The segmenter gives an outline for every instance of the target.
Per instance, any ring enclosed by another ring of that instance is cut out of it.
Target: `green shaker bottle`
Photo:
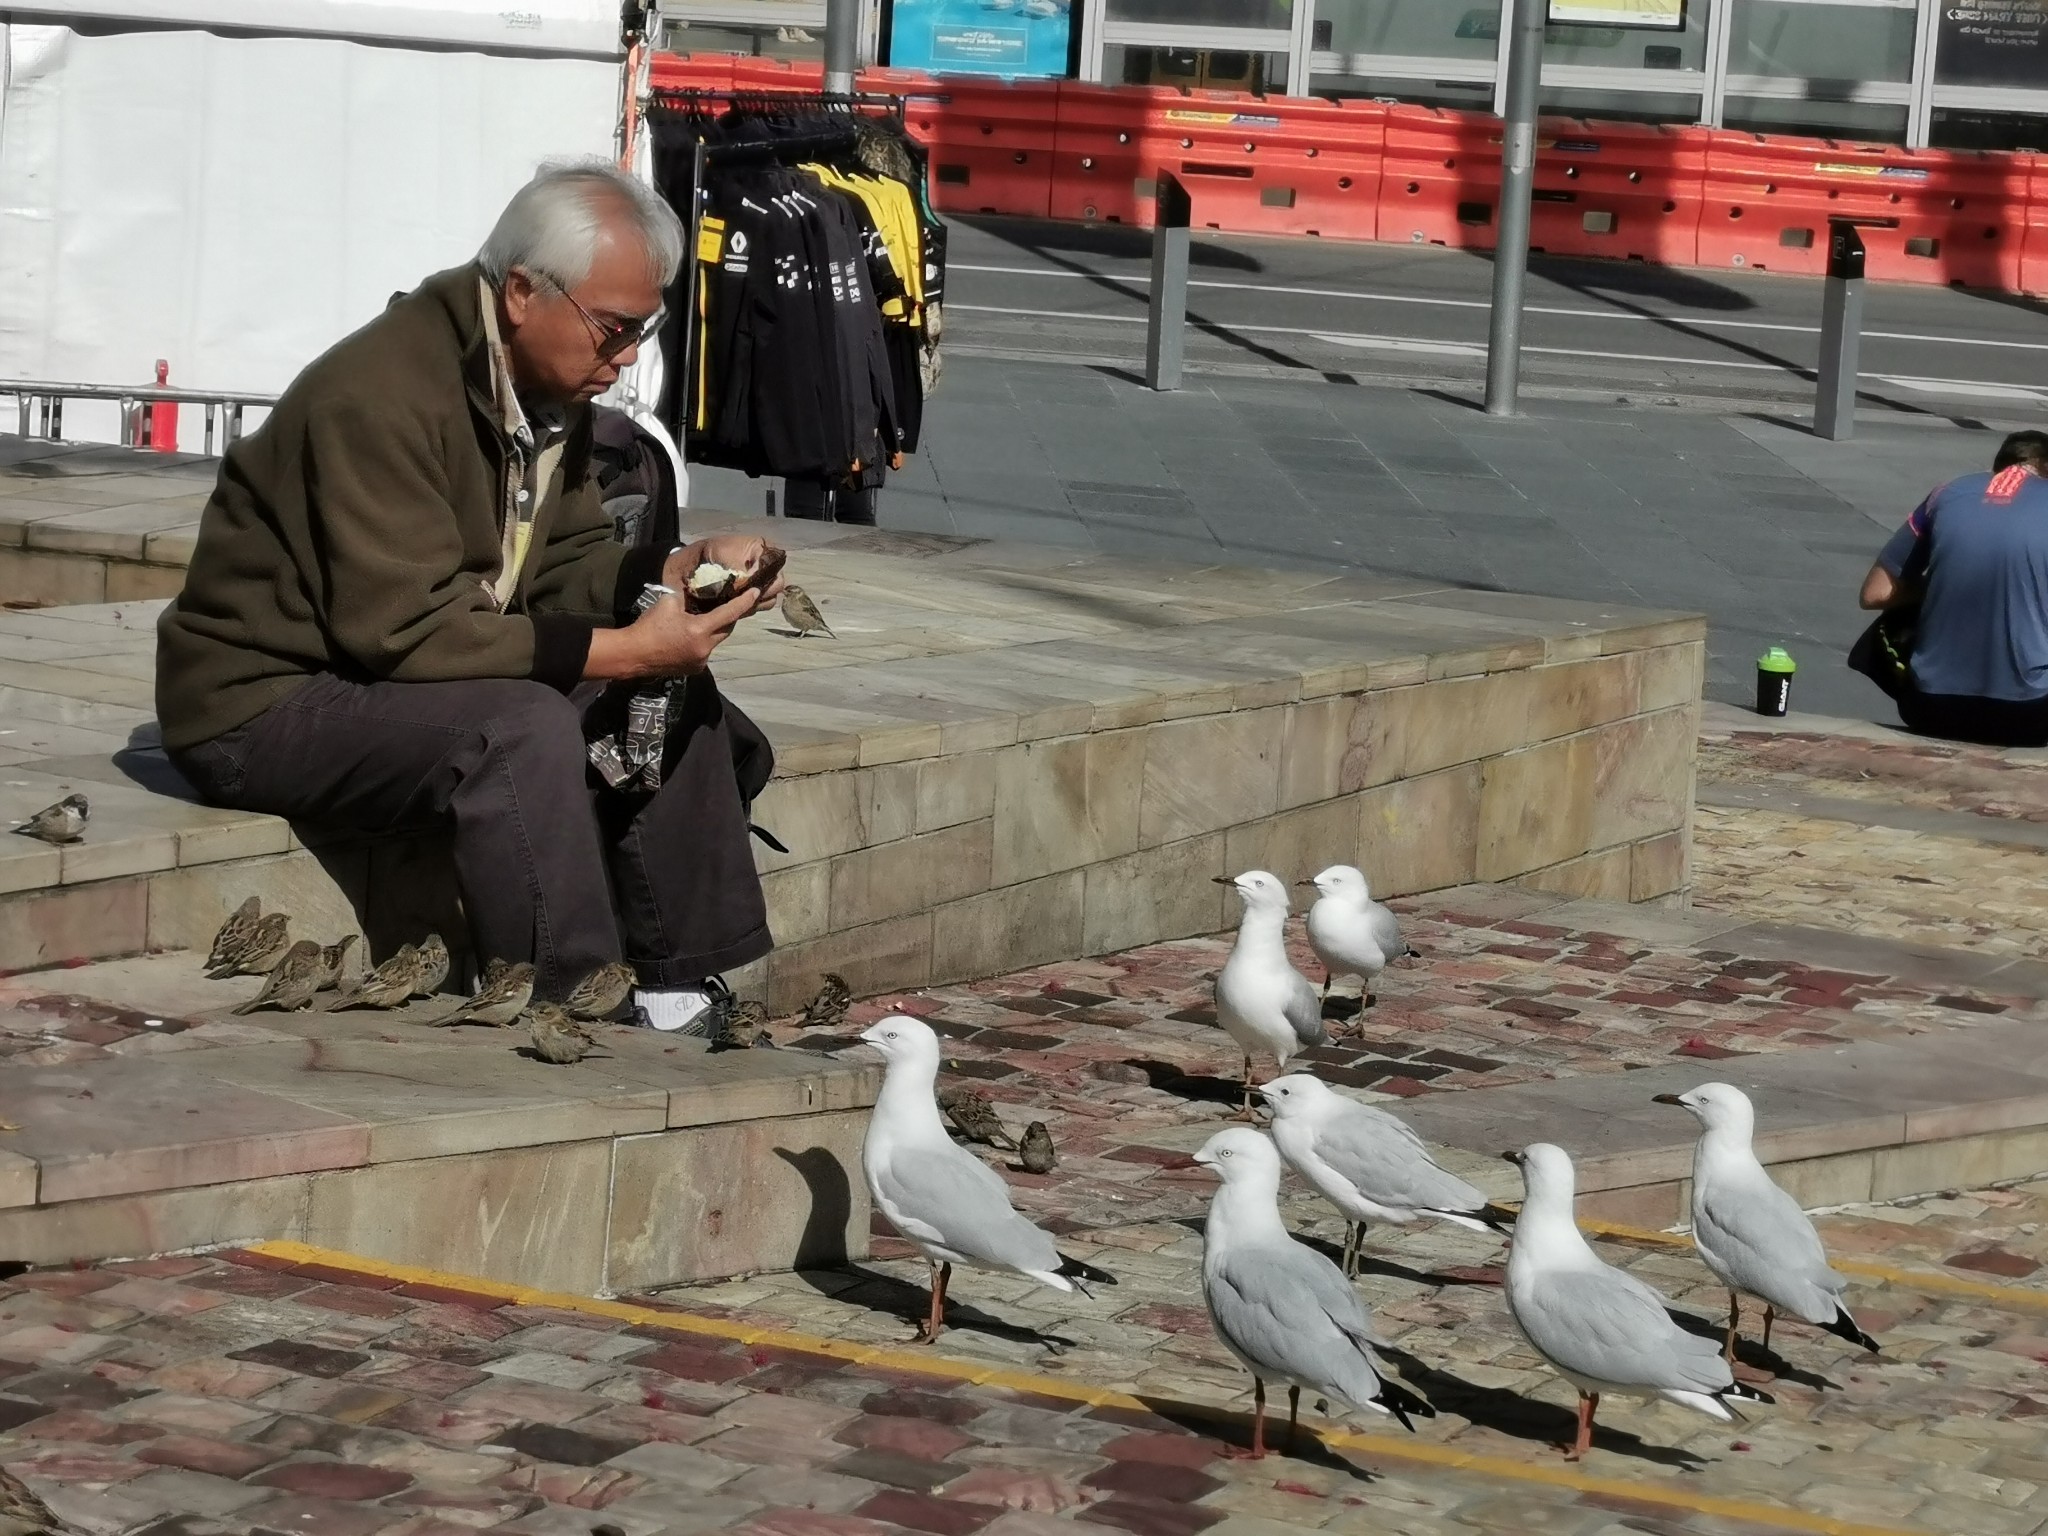
[[[1772,646],[1757,661],[1756,710],[1760,716],[1784,717],[1788,712],[1791,680],[1796,670],[1796,662],[1782,646]]]

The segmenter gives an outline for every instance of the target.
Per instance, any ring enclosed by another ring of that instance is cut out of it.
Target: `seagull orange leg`
[[[950,1264],[931,1265],[931,1303],[928,1318],[918,1331],[918,1339],[926,1344],[934,1343],[943,1329],[943,1315],[947,1285],[950,1279]]]
[[[1294,1452],[1300,1397],[1300,1386],[1289,1386],[1289,1416],[1287,1436],[1283,1450],[1290,1455]]]
[[[1599,1395],[1581,1392],[1578,1407],[1578,1424],[1574,1446],[1565,1454],[1568,1461],[1581,1461],[1590,1448],[1594,1417],[1599,1401]]]
[[[1251,1058],[1248,1054],[1245,1058],[1242,1084],[1243,1096],[1241,1107],[1234,1119],[1250,1122],[1255,1120],[1252,1104],[1253,1066]]]
[[[1775,1317],[1775,1310],[1771,1305],[1766,1306],[1762,1340],[1764,1350],[1769,1353],[1771,1335]]]
[[[1730,1290],[1730,1312],[1724,1342],[1724,1358],[1732,1367],[1736,1359],[1736,1346],[1739,1335],[1740,1309],[1740,1300],[1738,1292]]]

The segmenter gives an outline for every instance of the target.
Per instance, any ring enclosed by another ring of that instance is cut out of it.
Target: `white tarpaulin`
[[[71,0],[67,3],[30,2],[4,7],[19,16],[68,22],[89,18],[179,26],[245,29],[274,34],[320,35],[417,43],[442,43],[511,51],[572,52],[615,57],[622,54],[618,0]]]
[[[275,394],[317,353],[376,314],[393,294],[473,255],[504,202],[546,157],[612,153],[621,66],[602,60],[369,44],[332,38],[223,35],[201,30],[71,28],[0,23],[0,377],[112,385],[150,383],[156,358],[168,359],[172,385]],[[67,407],[66,436],[112,440],[115,408]]]

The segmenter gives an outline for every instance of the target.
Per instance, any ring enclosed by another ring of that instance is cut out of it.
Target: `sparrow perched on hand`
[[[258,896],[250,895],[223,922],[215,936],[204,969],[211,970],[225,963],[246,944],[260,914],[260,902]]]
[[[780,606],[780,614],[800,638],[816,632],[822,632],[829,638],[837,639],[826,623],[816,603],[799,586],[789,585],[784,590]]]
[[[256,997],[236,1007],[232,1012],[241,1015],[268,1008],[284,1011],[296,1011],[309,1006],[322,984],[324,948],[316,941],[307,939],[295,942],[272,970]]]
[[[1020,1163],[1027,1172],[1042,1174],[1050,1172],[1057,1163],[1057,1154],[1055,1145],[1044,1122],[1035,1120],[1027,1126],[1018,1146]]]
[[[342,982],[351,952],[361,940],[361,935],[350,933],[335,943],[324,947],[321,956],[318,991],[338,988]]]
[[[58,1518],[42,1499],[11,1473],[0,1468],[0,1529],[21,1536],[67,1536],[75,1529]]]
[[[276,912],[258,917],[249,928],[207,972],[209,978],[218,980],[246,974],[266,974],[283,958],[291,943],[288,931],[290,919],[287,913]]]
[[[561,1007],[546,1003],[533,1004],[526,1014],[533,1052],[543,1061],[559,1065],[574,1064],[584,1059],[595,1046],[595,1036],[588,1027],[572,1017]]]
[[[403,1006],[410,1000],[419,973],[420,959],[416,947],[407,943],[332,1004],[330,1012],[358,1008],[391,1009]]]
[[[773,1041],[766,1028],[769,1016],[766,1007],[758,1001],[733,999],[720,1009],[709,1033],[711,1052],[753,1048],[774,1049]]]
[[[1001,1148],[1014,1148],[1017,1144],[1004,1128],[986,1093],[972,1086],[956,1085],[938,1091],[937,1098],[939,1106],[957,1129],[971,1142]]]
[[[624,962],[614,962],[600,966],[585,977],[569,992],[563,1004],[568,1013],[579,1019],[594,1020],[609,1018],[623,1005],[637,978],[632,966]]]
[[[17,833],[55,845],[75,843],[81,840],[89,815],[89,805],[85,795],[74,793],[28,818],[13,829]]]
[[[807,1028],[831,1030],[837,1028],[844,1022],[851,1000],[851,990],[842,975],[828,972],[824,974],[819,990],[803,1011],[801,1022]]]
[[[450,969],[450,955],[446,945],[438,933],[432,933],[418,946],[419,974],[414,983],[413,996],[428,997],[434,995],[445,981]]]
[[[507,966],[496,981],[489,983],[449,1014],[431,1021],[437,1027],[478,1024],[502,1027],[512,1024],[531,1002],[536,973],[535,967],[529,963],[521,962]]]

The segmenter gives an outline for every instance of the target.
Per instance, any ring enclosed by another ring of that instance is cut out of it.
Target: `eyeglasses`
[[[665,305],[643,320],[610,320],[596,315],[576,300],[563,284],[544,274],[529,274],[553,289],[571,304],[597,335],[597,355],[600,360],[610,361],[643,344],[658,331],[665,319]]]

